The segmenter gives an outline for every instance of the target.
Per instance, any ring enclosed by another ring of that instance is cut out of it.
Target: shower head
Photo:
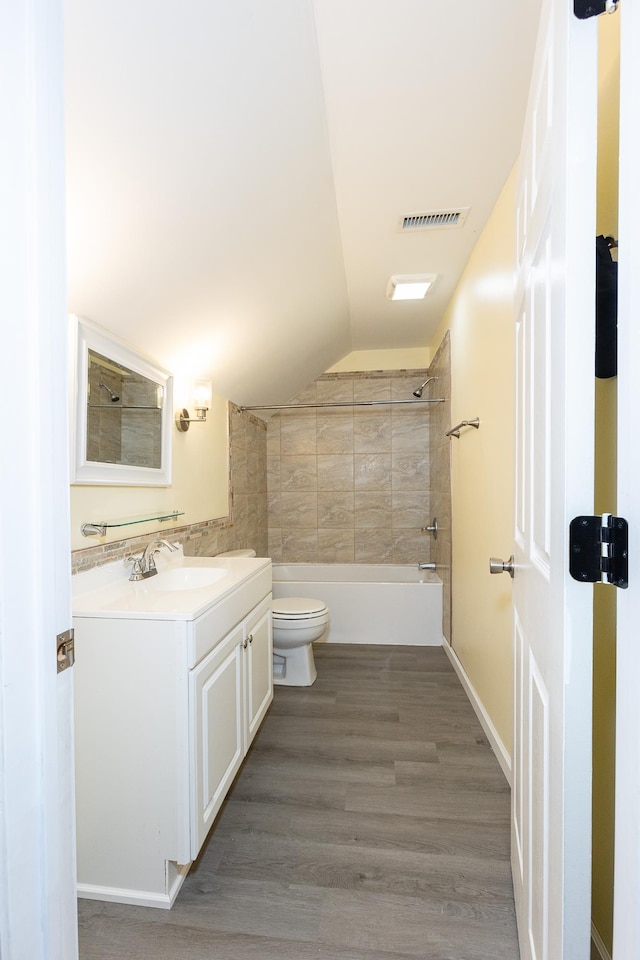
[[[439,378],[432,376],[426,379],[417,389],[413,391],[413,396],[421,399],[424,387],[430,382]]]
[[[120,397],[113,392],[104,382],[99,382],[99,387],[103,388],[109,393],[111,401],[114,403],[119,401]]]

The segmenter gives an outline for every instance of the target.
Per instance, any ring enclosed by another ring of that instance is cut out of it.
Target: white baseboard
[[[607,949],[595,926],[592,921],[591,928],[592,956],[594,949],[597,956],[602,960],[612,960],[611,955]]]
[[[168,879],[168,889],[167,893],[80,883],[77,886],[77,894],[78,898],[112,902],[163,909],[167,910],[171,908],[192,864],[178,866],[173,864],[174,869]]]
[[[451,662],[490,743],[507,781],[511,787],[511,758],[505,746],[497,732],[462,664],[452,647],[447,641],[443,640],[443,647]]]

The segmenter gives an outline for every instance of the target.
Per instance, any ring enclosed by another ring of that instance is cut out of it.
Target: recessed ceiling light
[[[435,274],[423,274],[421,275],[397,275],[390,278],[387,288],[386,295],[389,300],[416,300],[423,299],[436,278]]]

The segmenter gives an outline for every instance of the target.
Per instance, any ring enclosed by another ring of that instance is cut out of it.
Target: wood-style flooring
[[[509,860],[510,789],[443,649],[435,648],[345,645],[318,645],[315,652],[319,678],[311,688],[277,687],[271,708],[198,861],[193,866],[171,911],[79,900],[80,960],[348,960],[519,960]]]

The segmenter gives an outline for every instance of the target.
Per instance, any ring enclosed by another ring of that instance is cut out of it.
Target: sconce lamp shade
[[[212,389],[211,381],[201,379],[194,381],[193,388],[193,404],[196,410],[207,410],[211,407]]]
[[[207,412],[210,407],[212,398],[212,391],[211,382],[207,380],[195,380],[193,384],[192,399],[196,414],[196,418],[191,418],[188,410],[184,408],[176,413],[175,419],[176,427],[180,432],[184,432],[188,431],[190,422],[206,422],[207,416]]]

